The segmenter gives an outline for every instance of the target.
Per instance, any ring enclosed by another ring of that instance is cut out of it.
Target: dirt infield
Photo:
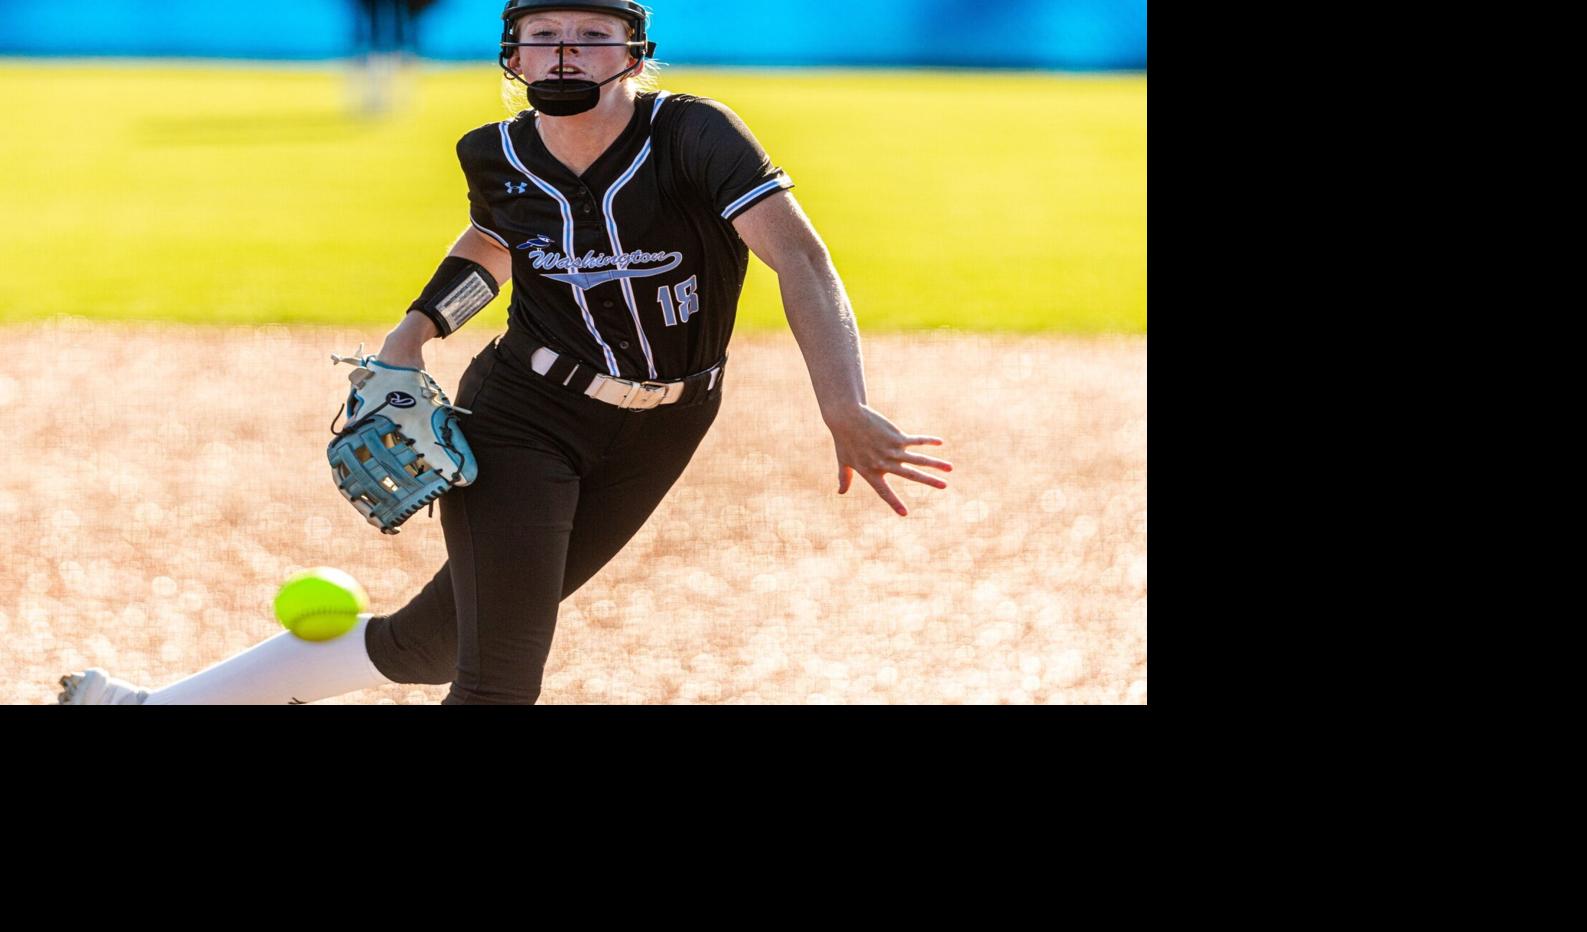
[[[679,484],[624,552],[563,604],[541,703],[1137,703],[1146,701],[1146,348],[1144,338],[1066,339],[948,334],[864,337],[870,403],[906,431],[941,435],[944,446],[917,448],[955,463],[944,492],[892,477],[911,514],[900,519],[863,482],[837,497],[835,459],[797,346],[789,333],[734,337],[720,417]],[[361,579],[380,613],[402,606],[446,560],[439,521],[420,513],[395,537],[380,536],[335,491],[323,451],[351,369],[331,366],[329,354],[376,349],[383,333],[273,326],[231,329],[105,325],[72,320],[1,328],[0,421],[22,452],[0,480],[0,522],[10,546],[0,572],[0,701],[53,704],[60,674],[94,664],[150,687],[167,684],[281,631],[269,607],[279,582],[298,568],[331,564]],[[496,333],[483,329],[429,345],[426,363],[450,393],[470,358]],[[398,685],[350,694],[324,704],[439,703],[446,686]]]

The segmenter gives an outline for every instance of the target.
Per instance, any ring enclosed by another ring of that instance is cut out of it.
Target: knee
[[[456,674],[457,657],[455,632],[418,643],[405,643],[387,616],[374,616],[365,628],[366,650],[371,661],[379,672],[395,683],[439,685],[451,682]]]

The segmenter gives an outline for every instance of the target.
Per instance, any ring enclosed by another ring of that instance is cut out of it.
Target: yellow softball
[[[274,601],[274,613],[283,626],[301,638],[312,641],[325,641],[341,636],[356,624],[358,614],[368,611],[369,599],[363,587],[349,573],[330,567],[315,567],[293,574],[284,582]]]

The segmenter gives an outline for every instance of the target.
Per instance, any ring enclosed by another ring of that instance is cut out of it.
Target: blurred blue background
[[[990,6],[970,0],[819,0],[755,3],[742,0],[653,0],[652,38],[658,43],[657,59],[676,64],[763,66],[913,66],[1085,70],[1144,70],[1147,65],[1147,0],[999,0]],[[42,56],[181,57],[308,60],[348,57],[360,49],[360,6],[351,0],[272,0],[268,4],[240,5],[208,0],[119,0],[89,5],[56,0],[0,0],[0,54]],[[413,17],[413,45],[419,55],[435,60],[493,61],[503,0],[435,0]]]

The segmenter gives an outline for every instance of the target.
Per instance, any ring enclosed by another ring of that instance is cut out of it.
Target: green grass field
[[[410,105],[381,120],[350,115],[351,83],[344,67],[0,60],[0,271],[0,323],[58,316],[235,324],[289,322],[379,326],[397,320],[467,220],[466,191],[452,146],[467,129],[507,116],[492,67],[431,67],[413,75]],[[969,331],[1146,332],[1146,77],[855,71],[735,71],[678,68],[665,70],[663,88],[718,98],[738,112],[796,184],[795,193],[831,248],[865,331],[950,327]],[[774,273],[754,260],[739,313],[739,329],[785,328]],[[500,299],[480,316],[486,326],[502,326],[508,302]]]

